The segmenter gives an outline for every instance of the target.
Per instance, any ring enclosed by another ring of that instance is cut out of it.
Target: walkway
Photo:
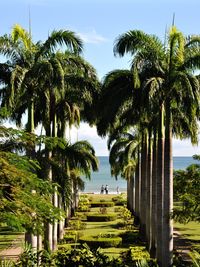
[[[19,235],[11,244],[9,247],[1,251],[0,252],[0,259],[17,260],[19,256],[22,252],[23,251],[22,246],[22,245],[24,241],[24,235]]]
[[[173,233],[174,239],[174,248],[181,256],[183,260],[187,262],[191,262],[191,256],[190,258],[189,254],[191,250],[191,242],[182,236],[181,236],[180,232],[178,232],[175,228],[174,231],[174,235]]]

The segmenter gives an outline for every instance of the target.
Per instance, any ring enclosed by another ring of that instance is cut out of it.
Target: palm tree
[[[191,71],[199,67],[199,38],[195,37],[185,38],[182,33],[177,30],[176,27],[172,27],[169,32],[168,39],[168,43],[163,45],[157,37],[143,33],[142,31],[130,31],[120,36],[117,40],[114,49],[115,54],[122,56],[126,53],[133,55],[133,68],[137,74],[144,69],[149,71],[150,76],[146,77],[147,84],[150,83],[153,85],[155,80],[159,86],[157,86],[161,91],[156,94],[160,101],[161,113],[160,118],[163,119],[163,111],[165,116],[164,120],[165,130],[165,160],[163,163],[163,153],[161,147],[163,147],[163,124],[161,124],[159,138],[162,142],[158,148],[158,159],[159,177],[160,188],[164,187],[164,191],[158,200],[163,205],[158,209],[162,214],[160,217],[161,221],[159,222],[162,229],[162,238],[156,238],[163,243],[157,245],[158,250],[162,249],[158,254],[158,261],[161,266],[171,266],[172,262],[173,242],[173,231],[171,217],[173,199],[172,196],[172,150],[171,146],[172,134],[172,116],[171,109],[175,102],[177,106],[181,105],[177,98],[182,99],[187,95],[189,99],[191,110],[190,117],[194,118],[198,104],[198,93],[199,85],[197,80]],[[164,162],[164,173],[162,166]],[[152,72],[155,76],[151,76]]]
[[[20,121],[22,115],[28,107],[28,118],[27,129],[30,133],[34,131],[34,103],[36,96],[36,89],[41,85],[38,85],[38,78],[35,71],[38,69],[38,63],[40,63],[41,59],[48,58],[52,53],[57,46],[58,45],[65,44],[70,52],[72,51],[76,53],[81,52],[82,48],[82,43],[80,39],[76,37],[74,33],[69,31],[54,31],[49,37],[46,42],[42,43],[33,44],[30,34],[18,25],[13,28],[12,35],[8,36],[6,35],[0,38],[0,53],[11,58],[12,67],[10,67],[11,74],[10,75],[11,78],[9,84],[8,83],[7,97],[5,97],[5,101],[7,105],[13,104],[13,99],[15,95],[17,102],[14,109],[14,118],[17,113],[16,121]],[[59,69],[60,65],[56,65],[57,69]],[[8,64],[7,70],[10,65],[8,61],[7,66]],[[49,173],[49,179],[51,174],[51,170]],[[16,97],[18,93],[20,95]]]
[[[109,160],[111,167],[111,174],[116,177],[121,174],[127,181],[127,206],[132,213],[134,213],[135,201],[135,193],[134,186],[135,188],[134,176],[138,159],[137,158],[138,154],[137,154],[139,143],[138,136],[136,130],[132,135],[131,131],[119,132],[116,128],[113,133],[110,134],[108,141],[108,146],[110,150]]]

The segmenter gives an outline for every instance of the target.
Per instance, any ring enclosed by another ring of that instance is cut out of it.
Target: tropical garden
[[[119,56],[130,55],[131,63],[130,69],[117,69],[106,74],[103,81],[99,82],[96,70],[83,58],[83,42],[74,32],[61,30],[53,31],[45,41],[33,42],[30,28],[28,32],[19,25],[15,25],[10,33],[0,37],[0,54],[4,59],[0,66],[0,94],[1,100],[0,117],[1,121],[0,132],[1,137],[0,142],[0,228],[25,233],[26,248],[16,263],[7,263],[13,266],[157,266],[165,267],[174,266],[200,266],[198,251],[193,254],[194,262],[183,263],[175,253],[173,242],[173,219],[180,222],[199,221],[200,200],[199,175],[199,164],[193,165],[184,170],[173,173],[172,150],[172,137],[183,139],[190,138],[193,145],[198,143],[199,104],[200,94],[199,78],[200,58],[200,39],[198,35],[186,36],[174,26],[169,29],[163,42],[155,35],[147,34],[139,30],[128,31],[117,38],[114,45],[114,55]],[[95,150],[87,140],[71,142],[69,133],[68,138],[65,133],[70,131],[72,125],[78,127],[82,120],[96,126],[99,136],[108,136],[109,159],[112,175],[116,177],[120,175],[127,180],[127,198],[122,195],[114,198],[108,195],[108,199],[92,198],[78,193],[84,188],[83,175],[90,179],[92,171],[98,171],[98,159],[95,155]],[[117,257],[109,257],[109,247],[119,247]],[[3,123],[7,119],[16,125],[18,129],[6,128]],[[39,126],[42,134],[34,133]],[[199,155],[194,157],[199,160]]]

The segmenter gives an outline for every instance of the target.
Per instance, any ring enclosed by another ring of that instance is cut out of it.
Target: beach
[[[119,192],[121,193],[125,193],[127,189],[127,184],[126,180],[118,176],[116,180],[116,178],[111,176],[110,171],[109,157],[98,157],[99,161],[99,171],[97,172],[92,172],[91,178],[90,180],[83,177],[82,177],[85,183],[85,188],[83,192],[85,193],[100,194],[102,185],[105,187],[107,183],[108,187],[108,193],[111,194],[117,194],[117,187],[119,188]],[[195,160],[191,157],[173,157],[173,164],[174,170],[183,169],[184,169],[191,164],[199,162]]]

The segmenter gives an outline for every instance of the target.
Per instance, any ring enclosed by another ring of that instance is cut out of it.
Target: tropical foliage
[[[80,125],[80,113],[87,120],[87,112],[92,108],[93,100],[93,94],[97,94],[99,85],[95,70],[92,66],[81,57],[83,46],[81,39],[73,32],[65,30],[53,31],[46,41],[34,43],[30,31],[28,32],[19,25],[14,25],[11,34],[0,37],[0,54],[4,56],[5,62],[0,64],[1,104],[1,118],[8,118],[14,121],[20,127],[23,114],[27,114],[26,132],[2,129],[2,137],[1,141],[2,151],[2,181],[1,185],[3,198],[2,211],[6,211],[5,218],[10,216],[7,211],[12,203],[12,214],[15,214],[16,221],[23,226],[28,232],[39,233],[34,221],[30,217],[36,218],[46,229],[47,246],[51,249],[56,249],[57,243],[57,229],[59,220],[60,238],[63,233],[64,222],[61,214],[68,212],[76,206],[77,191],[84,186],[81,180],[82,174],[90,179],[90,172],[98,170],[98,163],[93,147],[86,141],[80,141],[72,144],[70,140],[65,140],[66,126],[70,129],[71,125]],[[38,125],[45,129],[45,135],[39,137],[33,134]],[[33,244],[35,236],[27,239]],[[29,218],[23,217],[23,211]],[[33,225],[27,225],[28,220]],[[19,219],[27,220],[23,223]],[[39,217],[43,214],[42,219]]]
[[[200,179],[200,164],[192,164],[185,169],[187,170],[180,170],[174,171],[174,189],[176,202],[177,200],[179,204],[173,211],[174,217],[174,218],[180,222],[185,223],[189,222],[190,221],[196,221],[200,222],[200,187],[199,183]],[[195,155],[194,158],[199,160],[199,156]]]

